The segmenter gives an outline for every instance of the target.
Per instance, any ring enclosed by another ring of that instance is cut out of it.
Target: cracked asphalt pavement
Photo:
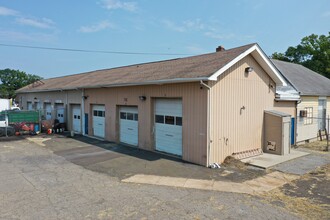
[[[233,193],[181,188],[138,184],[124,183],[117,177],[111,176],[106,173],[97,172],[71,162],[59,155],[54,154],[51,150],[46,147],[27,140],[23,138],[0,139],[0,219],[302,219],[297,215],[290,212],[286,209],[266,201],[261,197]]]

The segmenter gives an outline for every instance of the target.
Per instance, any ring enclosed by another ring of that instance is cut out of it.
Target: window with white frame
[[[308,125],[313,123],[313,107],[306,107],[305,109],[307,113],[306,117],[307,115],[307,117],[304,118],[304,125]]]

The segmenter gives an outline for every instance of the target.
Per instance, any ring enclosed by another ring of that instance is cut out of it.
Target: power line
[[[94,50],[81,49],[63,48],[48,47],[34,46],[24,45],[8,44],[4,44],[0,43],[0,46],[9,47],[24,48],[33,49],[48,50],[65,51],[76,52],[95,53],[115,54],[132,55],[154,55],[177,56],[181,56],[192,55],[194,54],[190,54],[170,53],[156,53],[136,52],[130,52],[118,51],[114,51]]]

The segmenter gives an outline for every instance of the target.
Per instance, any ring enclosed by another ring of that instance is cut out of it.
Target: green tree
[[[285,53],[273,53],[271,57],[275,59],[301,64],[306,67],[327,77],[330,78],[330,33],[329,31],[328,36],[324,35],[319,36],[314,34],[307,36],[302,39],[300,44],[295,47],[289,47]]]
[[[15,90],[16,90],[32,83],[42,79],[41,77],[36,75],[30,74],[28,74],[22,71],[9,69],[2,69],[4,70],[0,70],[0,97],[3,98],[14,98],[15,96]]]

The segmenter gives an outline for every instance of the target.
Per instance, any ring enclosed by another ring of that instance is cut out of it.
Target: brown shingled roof
[[[179,80],[185,81],[199,80],[206,79],[241,54],[256,44],[250,44],[243,46],[223,51],[190,57],[147,63],[133,65],[115,68],[100,70],[84,73],[42,80],[42,82],[32,84],[24,87],[16,91],[18,93],[61,90],[67,90],[81,88],[88,88],[107,87],[127,85],[148,84],[160,82],[175,82]]]

